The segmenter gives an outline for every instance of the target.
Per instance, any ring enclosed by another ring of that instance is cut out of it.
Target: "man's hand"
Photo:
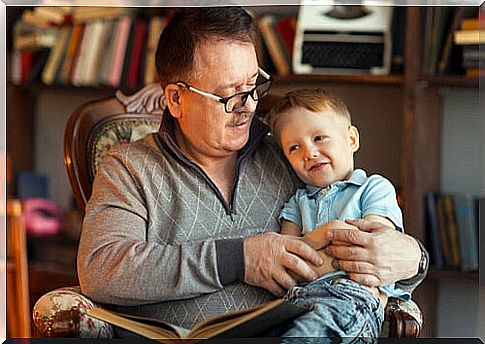
[[[244,239],[245,282],[251,285],[258,286],[266,289],[273,294],[279,296],[284,295],[287,289],[295,285],[295,279],[290,276],[289,272],[302,277],[304,280],[311,281],[317,278],[317,275],[305,261],[308,261],[317,266],[322,263],[322,259],[316,251],[297,237],[286,236],[270,232]]]
[[[326,249],[326,253],[334,258],[334,267],[348,272],[351,279],[357,282],[368,286],[375,287],[392,283],[412,277],[417,274],[420,257],[420,249],[418,243],[411,236],[404,234],[381,223],[362,220],[347,220],[346,222],[359,228],[360,230],[354,229],[332,230],[327,233],[327,238],[332,242]],[[346,243],[350,246],[337,245],[334,241]]]

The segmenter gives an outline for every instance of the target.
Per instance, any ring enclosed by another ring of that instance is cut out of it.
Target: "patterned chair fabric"
[[[95,175],[99,164],[107,151],[116,145],[129,143],[137,140],[149,133],[156,132],[160,125],[160,120],[128,119],[122,120],[114,120],[110,123],[105,123],[99,127],[99,130],[94,132],[92,150],[89,155],[91,159],[90,165],[91,169],[90,173],[94,176]]]
[[[87,119],[95,124],[83,136],[87,138],[85,156],[78,160],[87,164],[87,169],[76,169],[78,154],[75,149],[71,147],[73,143],[65,144],[66,152],[66,165],[72,186],[82,210],[90,194],[90,186],[101,160],[109,149],[118,144],[125,144],[139,139],[147,134],[158,130],[165,103],[162,90],[158,84],[153,84],[145,87],[133,95],[127,96],[118,90],[116,94],[116,109],[105,116],[92,109],[93,104],[89,103],[75,112],[66,129],[66,142],[75,141],[75,137],[67,132],[84,132],[78,129],[78,122]],[[56,289],[42,296],[35,304],[33,312],[34,323],[40,333],[46,337],[70,337],[113,338],[113,329],[111,325],[88,315],[87,310],[92,309],[95,305],[90,299],[81,293],[79,287]],[[386,319],[383,326],[382,337],[418,337],[423,321],[421,311],[413,301],[404,302],[390,298],[386,310]],[[263,103],[259,108],[260,113],[266,113],[275,98],[268,96],[271,100]],[[113,104],[103,100],[103,110],[108,103],[110,110]],[[86,177],[89,183],[81,183]],[[121,103],[123,111],[119,112]]]

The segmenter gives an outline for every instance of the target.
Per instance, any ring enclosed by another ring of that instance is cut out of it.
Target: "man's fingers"
[[[346,271],[350,273],[366,274],[370,274],[375,273],[375,269],[373,265],[367,262],[358,261],[354,261],[340,260],[335,259],[332,262],[333,267],[338,270],[342,270]]]
[[[346,219],[345,222],[356,227],[360,230],[366,232],[373,232],[381,230],[387,228],[386,226],[380,223],[378,224],[380,225],[376,225],[376,222],[369,221],[365,219],[357,219],[353,220],[349,219]]]
[[[322,259],[315,249],[314,249],[308,244],[301,240],[289,239],[285,246],[287,251],[299,257],[304,260],[308,261],[317,266],[321,265],[324,261]]]
[[[274,275],[273,278],[278,285],[285,290],[289,289],[297,284],[295,280],[290,275],[287,271],[285,271]]]
[[[369,233],[364,232],[357,229],[341,229],[339,230],[334,230],[328,231],[327,235],[327,239],[331,241],[335,241],[344,242],[348,244],[355,245],[364,246],[368,245],[370,239],[369,237]]]
[[[292,272],[308,281],[311,281],[317,278],[318,276],[305,261],[294,255],[289,254],[283,259],[282,264],[286,269]]]
[[[350,261],[372,262],[372,257],[369,257],[369,251],[363,247],[355,246],[341,246],[329,245],[325,250],[326,254],[335,258],[336,259]]]
[[[279,284],[272,280],[268,280],[264,286],[263,284],[263,288],[264,288],[274,295],[280,297],[286,294],[286,290],[282,288]]]
[[[365,274],[349,273],[349,277],[354,281],[360,284],[365,285],[371,287],[377,287],[381,285],[382,284],[380,280],[374,275],[369,274]]]

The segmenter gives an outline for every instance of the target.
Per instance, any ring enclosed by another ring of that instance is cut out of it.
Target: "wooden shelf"
[[[306,75],[297,75],[293,74],[285,77],[277,76],[274,77],[275,83],[323,83],[321,82],[329,83],[355,84],[378,85],[390,85],[401,86],[404,80],[402,75],[370,75],[366,74],[344,75],[331,74],[321,75],[312,74]]]
[[[474,282],[478,283],[479,279],[479,275],[478,271],[474,271],[468,272],[458,270],[446,269],[440,269],[433,267],[431,267],[428,274],[428,278],[439,280],[446,280],[461,281]]]
[[[451,75],[447,76],[429,76],[421,77],[419,80],[428,84],[428,86],[435,87],[446,87],[444,86],[452,87],[479,88],[480,78],[473,78],[456,75]]]
[[[45,85],[40,82],[36,82],[24,84],[14,84],[8,81],[6,85],[20,91],[30,91],[36,93],[44,90],[61,91],[72,91],[79,92],[77,91],[94,92],[101,92],[104,94],[114,94],[117,90],[121,90],[126,94],[130,94],[134,92],[139,90],[142,86],[132,89],[121,87],[114,88],[114,87],[103,85],[79,86],[75,86],[71,84],[63,85]]]

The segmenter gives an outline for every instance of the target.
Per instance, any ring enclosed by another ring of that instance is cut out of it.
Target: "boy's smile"
[[[299,107],[293,107],[279,114],[275,127],[275,132],[279,139],[285,155],[301,180],[305,183],[320,187],[325,187],[337,181],[347,179],[353,170],[353,153],[359,149],[359,137],[358,130],[344,117],[330,110],[315,112]]]

